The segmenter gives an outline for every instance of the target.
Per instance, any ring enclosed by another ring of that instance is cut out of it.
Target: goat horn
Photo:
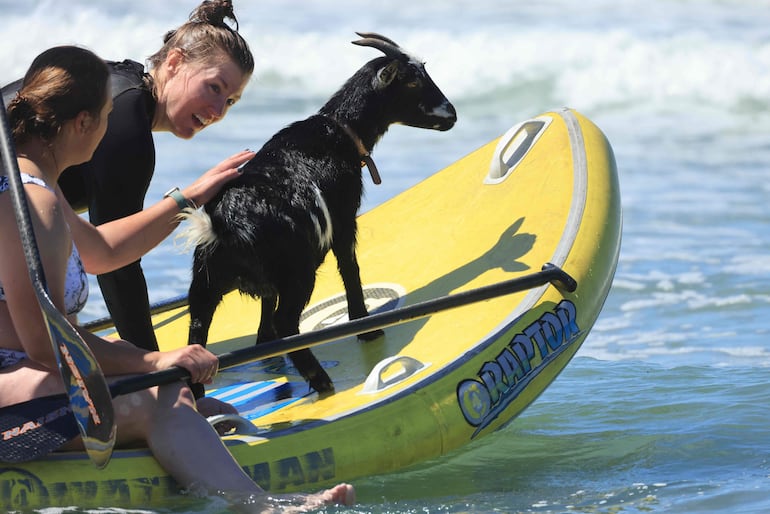
[[[404,52],[395,42],[377,33],[371,33],[357,32],[355,33],[363,38],[363,39],[351,42],[354,44],[361,46],[369,46],[377,49],[381,51],[386,55],[390,57],[403,56]]]
[[[356,32],[356,34],[363,38],[367,38],[380,40],[390,44],[397,48],[400,46],[390,39],[377,33],[369,32]]]

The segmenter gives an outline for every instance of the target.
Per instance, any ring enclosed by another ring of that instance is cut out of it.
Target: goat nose
[[[447,102],[447,110],[452,120],[455,121],[457,120],[457,114],[456,110],[454,106],[451,102]]]

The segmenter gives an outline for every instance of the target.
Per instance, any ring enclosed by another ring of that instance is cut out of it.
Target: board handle
[[[499,140],[490,163],[489,171],[484,181],[485,184],[498,184],[506,179],[523,159],[550,124],[553,119],[549,116],[544,115],[517,124],[507,131]]]
[[[224,423],[232,426],[231,431],[223,435],[258,435],[261,431],[249,420],[237,414],[219,414],[207,418],[210,425],[216,429],[217,425]]]
[[[423,364],[422,362],[412,357],[401,355],[396,355],[382,360],[373,368],[365,381],[360,394],[374,394],[382,391],[397,384],[423,370],[430,366],[430,363]],[[392,373],[387,373],[397,364],[401,368]]]

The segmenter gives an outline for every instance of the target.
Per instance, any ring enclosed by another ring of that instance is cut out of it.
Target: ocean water
[[[240,27],[257,57],[256,73],[243,98],[224,121],[188,142],[158,134],[158,165],[147,202],[159,199],[168,187],[184,184],[229,154],[246,147],[256,148],[283,125],[313,113],[338,86],[376,52],[350,45],[355,30],[382,32],[423,58],[433,78],[458,108],[459,122],[446,134],[394,126],[374,152],[384,184],[368,185],[363,210],[369,210],[504,132],[513,123],[567,105],[588,116],[604,131],[613,146],[618,165],[624,215],[623,245],[614,285],[596,325],[570,366],[529,409],[504,429],[447,456],[397,473],[357,480],[360,506],[326,511],[355,513],[770,512],[770,243],[770,2],[766,0],[667,0],[502,2],[489,0],[425,0],[418,2],[237,0]],[[141,61],[158,47],[162,33],[184,21],[195,0],[0,1],[0,84],[19,77],[36,53],[54,44],[79,43],[110,59],[131,58]],[[154,301],[186,292],[190,256],[179,252],[170,239],[144,258],[144,264]],[[155,512],[221,512],[219,504],[202,500],[200,504]],[[105,315],[95,281],[87,318]],[[117,505],[93,512],[130,512]],[[76,506],[45,512],[86,512]]]

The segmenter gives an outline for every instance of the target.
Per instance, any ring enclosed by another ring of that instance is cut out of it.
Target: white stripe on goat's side
[[[315,226],[319,242],[319,248],[323,250],[328,249],[331,245],[333,231],[331,217],[326,203],[319,188],[314,185],[314,190],[316,197],[316,205],[323,215],[325,223],[325,228],[322,228],[318,219],[314,213],[309,214]]]

